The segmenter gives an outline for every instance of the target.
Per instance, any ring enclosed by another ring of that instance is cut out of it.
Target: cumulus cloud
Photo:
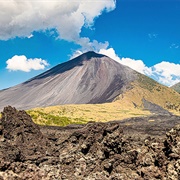
[[[19,71],[30,72],[32,70],[40,70],[45,69],[45,67],[49,65],[47,61],[39,58],[29,59],[27,59],[27,57],[23,55],[20,56],[16,55],[14,56],[10,59],[9,59],[6,61],[7,67],[5,68],[11,71]]]
[[[99,52],[103,49],[107,50],[107,49],[109,45],[109,43],[107,41],[104,43],[99,42],[101,43],[97,42],[99,41],[93,40],[91,43],[88,38],[82,38],[80,39],[84,42],[81,42],[82,47],[80,49],[76,50],[71,54],[73,55],[70,55],[70,59],[74,58],[86,52],[88,51],[86,50],[90,50],[95,51],[101,53]],[[101,54],[103,54],[102,52]]]
[[[180,80],[180,64],[171,63],[166,61],[162,61],[162,62],[157,64],[152,67],[153,71],[153,74],[157,77],[159,77],[158,80],[160,82],[163,84],[165,84],[169,86],[173,85],[174,84],[179,82]]]
[[[59,38],[69,41],[72,41],[82,46],[92,47],[90,41],[88,38],[81,38],[80,34],[82,27],[91,27],[94,23],[94,19],[99,16],[105,11],[106,12],[112,11],[116,5],[116,0],[93,0],[89,1],[81,0],[72,1],[68,0],[64,1],[60,0],[55,0],[51,1],[47,0],[39,1],[26,0],[22,1],[16,0],[6,1],[0,1],[0,39],[5,40],[16,37],[31,37],[32,31],[37,31],[55,29],[57,31]],[[92,42],[93,46],[100,45],[96,42]]]
[[[152,69],[146,66],[142,60],[137,60],[129,58],[122,58],[121,61],[121,63],[127,66],[128,66],[133,69],[143,74],[151,76],[149,75],[152,75]]]
[[[109,45],[109,43],[107,41],[103,43],[96,41],[98,40],[92,40],[94,41],[90,42],[89,38],[85,37],[81,38],[76,42],[82,46],[83,47],[79,50],[82,52],[86,52],[87,50],[98,51],[101,49],[107,49]]]
[[[113,59],[118,62],[120,62],[120,59],[118,55],[116,55],[115,50],[112,48],[105,49],[104,47],[104,49],[100,49],[99,52],[101,54],[103,54]]]
[[[172,62],[163,61],[160,63],[153,65],[155,66],[150,67],[146,66],[144,62],[141,60],[137,60],[130,58],[123,58],[125,57],[120,58],[115,52],[113,48],[108,48],[110,49],[102,49],[98,52],[100,53],[108,56],[116,61],[133,69],[156,80],[160,83],[169,86],[174,85],[180,81],[180,64],[170,63]]]

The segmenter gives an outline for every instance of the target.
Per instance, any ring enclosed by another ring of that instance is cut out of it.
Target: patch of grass
[[[96,104],[82,104],[70,105],[54,106],[42,108],[38,108],[32,109],[27,111],[31,116],[34,122],[41,125],[50,125],[65,126],[69,124],[84,124],[90,121],[101,122],[105,122],[113,120],[120,120],[126,118],[132,117],[136,117],[141,115],[145,116],[149,114],[151,114],[147,111],[143,111],[139,109],[124,109],[121,105],[120,103],[112,102],[114,103]]]
[[[35,123],[43,125],[50,125],[63,126],[67,126],[67,125],[72,123],[71,119],[70,119],[67,117],[62,117],[47,113],[45,113],[39,110],[37,111],[30,110],[26,112],[32,117],[32,118]]]

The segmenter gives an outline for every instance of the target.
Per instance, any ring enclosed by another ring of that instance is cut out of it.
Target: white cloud
[[[157,64],[152,67],[153,71],[153,75],[156,75],[154,76],[159,77],[158,80],[160,83],[165,84],[169,86],[173,85],[174,84],[179,82],[180,80],[180,64],[170,63],[171,62],[162,61],[162,62]]]
[[[74,51],[72,55],[68,55],[70,56],[70,60],[71,59],[75,58],[81,55],[82,54],[84,53],[80,50],[75,50],[77,51]]]
[[[7,66],[6,69],[7,69],[11,71],[19,71],[30,72],[32,70],[41,70],[45,68],[45,67],[49,65],[47,61],[42,59],[37,58],[31,59],[27,59],[27,57],[23,55],[20,56],[16,55],[14,56],[10,59],[9,58],[6,62]]]
[[[101,54],[103,54],[113,59],[114,59],[114,60],[119,62],[120,61],[120,57],[119,59],[118,55],[116,55],[115,50],[112,48],[108,48],[110,49],[100,49],[99,52]]]
[[[88,38],[81,38],[81,42],[82,48],[74,51],[72,54],[71,56],[70,54],[70,59],[74,58],[86,52],[88,51],[86,50],[91,50],[93,51],[100,52],[100,50],[105,49],[107,49],[109,45],[109,43],[107,41],[104,43],[99,42],[101,43],[97,42],[99,41],[93,40],[91,43]]]
[[[87,38],[81,38],[80,35],[81,29],[83,26],[87,27],[91,27],[94,23],[94,19],[99,16],[105,11],[106,12],[112,11],[116,5],[116,0],[93,0],[89,1],[81,0],[77,0],[73,1],[69,0],[64,1],[60,0],[54,0],[50,1],[48,0],[38,1],[26,0],[22,1],[16,0],[9,0],[5,1],[0,1],[0,39],[5,40],[16,37],[30,37],[33,31],[47,30],[56,29],[57,32],[60,38],[68,41],[72,41],[81,45],[90,47],[91,43],[95,46],[99,46],[98,42],[92,42]]]
[[[30,34],[28,37],[28,39],[32,38],[33,36],[33,34]]]
[[[122,58],[120,62],[125,65],[128,66],[133,69],[143,74],[147,75],[151,75],[152,73],[152,72],[151,68],[147,67],[142,60],[137,60],[129,58]]]
[[[108,49],[106,48],[110,45],[109,44],[107,41],[103,43],[99,42],[95,40],[94,39],[91,43],[89,39],[90,38],[84,37],[82,38],[81,38],[76,42],[82,46],[82,49],[81,47],[80,51],[85,52],[88,50],[99,51],[101,49]]]
[[[110,49],[102,49],[98,52],[100,53],[108,56],[118,62],[131,68],[156,80],[160,83],[169,86],[174,85],[180,81],[180,64],[170,63],[172,62],[163,61],[160,63],[153,65],[155,66],[150,67],[146,66],[142,60],[137,60],[130,58],[123,58],[125,57],[120,58],[115,52],[113,48],[108,48]]]

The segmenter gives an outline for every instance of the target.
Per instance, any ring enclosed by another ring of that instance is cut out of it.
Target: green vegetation
[[[73,119],[69,117],[57,115],[54,115],[55,112],[47,113],[43,112],[43,111],[42,107],[40,110],[28,110],[27,112],[32,118],[35,123],[43,125],[49,125],[62,126],[66,126],[70,124],[83,124],[87,122],[82,118],[75,118]]]

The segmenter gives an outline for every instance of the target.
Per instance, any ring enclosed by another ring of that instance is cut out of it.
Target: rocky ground
[[[73,125],[66,127],[42,127],[35,125],[32,121],[30,116],[24,111],[18,111],[11,107],[6,107],[3,112],[0,121],[0,179],[10,179],[23,180],[28,179],[37,180],[41,179],[46,180],[59,180],[63,179],[74,180],[125,180],[139,180],[143,179],[148,180],[158,179],[167,180],[180,180],[180,124],[180,117],[170,115],[168,116],[159,115],[141,118],[133,118],[122,121],[117,121],[106,123],[95,123],[91,122],[86,125]]]

